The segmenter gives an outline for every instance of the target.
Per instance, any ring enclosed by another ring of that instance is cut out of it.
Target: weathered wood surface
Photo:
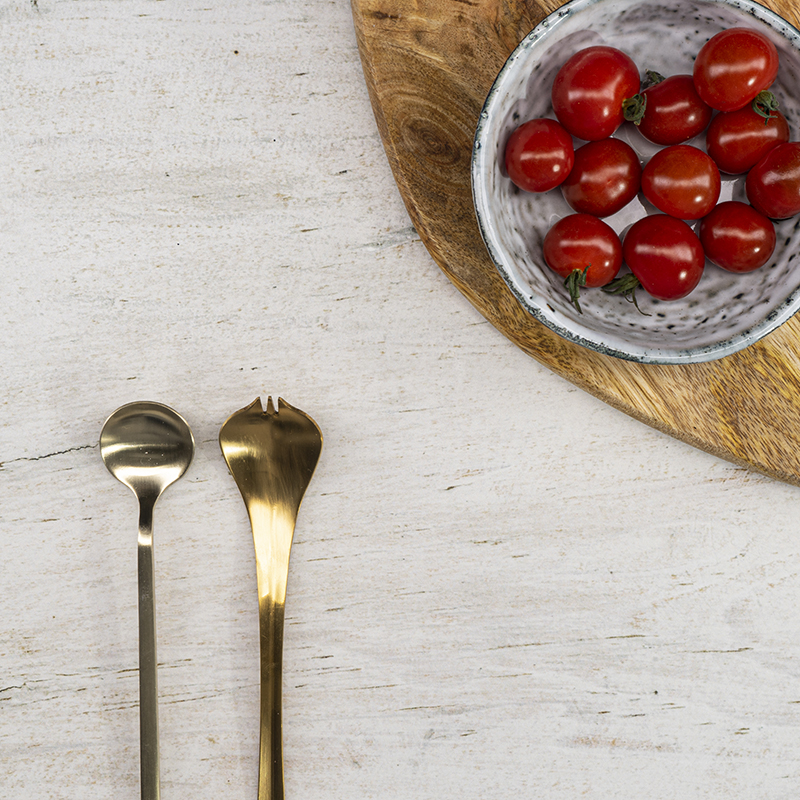
[[[135,500],[106,470],[96,448],[102,422],[117,405],[144,398],[169,403],[187,418],[197,438],[196,460],[156,508],[155,529],[163,799],[256,800],[258,756],[258,624],[254,553],[246,511],[219,451],[218,432],[228,415],[258,395],[279,394],[313,415],[326,437],[322,457],[300,512],[290,567],[284,652],[284,717],[287,800],[426,800],[519,798],[796,800],[800,776],[800,562],[798,489],[721,460],[640,424],[573,386],[501,336],[438,269],[411,225],[385,156],[364,82],[350,5],[340,0],[230,0],[197,4],[125,0],[0,0],[0,175],[0,336],[0,800],[139,800]]]
[[[541,18],[561,4],[520,0],[476,0],[466,3],[447,0],[351,0],[363,66],[377,121],[397,184],[415,226],[434,259],[469,301],[496,327],[529,354],[576,385],[643,422],[713,454],[791,483],[800,484],[800,318],[794,318],[764,341],[740,353],[709,364],[681,366],[640,365],[604,356],[565,341],[535,321],[519,306],[492,265],[479,234],[472,203],[469,166],[473,133],[487,91],[511,50]],[[787,0],[774,0],[770,6],[796,24],[797,7]]]

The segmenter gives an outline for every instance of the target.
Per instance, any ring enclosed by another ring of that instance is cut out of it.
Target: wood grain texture
[[[186,476],[158,501],[155,538],[163,799],[256,800],[258,760],[258,608],[253,541],[244,505],[219,451],[218,430],[228,415],[256,397],[279,394],[313,415],[326,436],[322,458],[303,502],[292,549],[284,648],[284,741],[287,800],[435,800],[545,797],[549,800],[796,800],[800,779],[800,550],[797,545],[800,491],[687,446],[637,422],[568,383],[496,332],[435,265],[411,226],[387,162],[364,83],[350,5],[334,0],[230,0],[189,4],[126,0],[0,0],[2,47],[0,262],[3,266],[0,455],[0,800],[139,800],[135,500],[105,469],[96,448],[102,421],[121,403],[153,398],[179,409],[193,428],[198,450]]]
[[[514,47],[537,22],[561,3],[518,0],[475,0],[469,3],[446,0],[352,0],[352,8],[364,72],[378,125],[395,179],[413,222],[434,260],[472,304],[498,329],[530,355],[566,379],[634,418],[713,454],[790,483],[800,484],[800,319],[794,318],[757,345],[713,363],[682,366],[641,365],[607,357],[563,340],[524,312],[495,270],[484,247],[474,215],[470,183],[471,144],[479,113],[492,81]],[[773,0],[767,4],[797,25],[797,11],[787,0]]]

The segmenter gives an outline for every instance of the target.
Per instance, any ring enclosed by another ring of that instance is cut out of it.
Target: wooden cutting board
[[[472,304],[499,330],[534,358],[574,384],[638,420],[708,452],[789,483],[800,485],[800,314],[754,346],[715,362],[681,366],[639,365],[599,354],[565,341],[533,319],[521,308],[492,265],[478,230],[471,196],[470,163],[472,140],[481,108],[494,78],[515,46],[542,18],[562,4],[556,0],[350,0],[365,77],[378,125],[398,187],[415,227],[435,261]],[[792,0],[765,0],[768,5],[797,26],[800,19]]]

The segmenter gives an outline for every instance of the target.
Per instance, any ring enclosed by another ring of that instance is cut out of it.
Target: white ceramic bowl
[[[542,238],[557,219],[572,212],[558,188],[542,195],[522,192],[511,183],[504,166],[505,145],[514,128],[528,119],[554,116],[550,98],[553,79],[563,63],[576,51],[597,44],[609,44],[629,54],[643,73],[648,68],[664,74],[691,74],[696,53],[713,34],[736,25],[763,31],[777,45],[781,67],[772,89],[789,124],[792,140],[800,140],[800,32],[775,13],[750,0],[679,0],[675,3],[622,0],[572,0],[542,21],[515,49],[494,82],[480,116],[472,156],[472,188],[478,222],[490,256],[517,299],[530,314],[567,339],[611,356],[648,363],[676,364],[709,361],[735,352],[765,336],[792,316],[800,306],[800,217],[777,222],[777,245],[770,263],[750,274],[730,274],[708,262],[699,286],[681,301],[656,301],[640,288],[636,297],[645,316],[622,298],[594,289],[582,291],[580,315],[570,302],[561,278],[546,267],[542,255]],[[659,213],[640,196],[606,221],[622,236],[631,223],[648,213]],[[627,122],[614,135],[630,143],[644,163],[659,148],[646,140]],[[720,201],[731,199],[746,201],[743,176],[724,176]],[[704,149],[705,133],[688,142]]]

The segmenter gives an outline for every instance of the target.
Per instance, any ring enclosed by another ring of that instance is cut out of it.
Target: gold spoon
[[[222,452],[247,508],[255,544],[259,610],[261,676],[259,781],[258,800],[284,800],[281,718],[283,633],[286,589],[290,552],[299,506],[312,477],[322,446],[322,436],[316,423],[307,415],[279,398],[277,413],[269,396],[264,412],[259,397],[249,406],[233,414],[222,426],[219,437]]]
[[[120,407],[105,421],[100,438],[100,453],[107,467],[114,476],[133,491],[139,502],[138,551],[139,654],[141,800],[160,800],[160,773],[157,701],[157,675],[153,540],[153,511],[156,502],[164,490],[184,474],[193,457],[194,441],[190,428],[183,418],[167,406],[150,402],[137,402]]]

